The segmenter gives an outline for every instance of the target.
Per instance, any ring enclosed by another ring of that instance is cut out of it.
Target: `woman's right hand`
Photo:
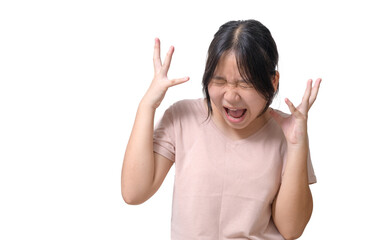
[[[160,40],[157,38],[155,39],[154,54],[153,60],[154,64],[154,77],[148,90],[145,95],[143,99],[144,103],[149,105],[155,109],[160,105],[163,99],[168,88],[185,82],[189,80],[189,77],[187,77],[176,79],[168,79],[167,75],[170,65],[172,57],[174,50],[173,46],[170,47],[166,56],[163,64],[161,63],[160,52]]]

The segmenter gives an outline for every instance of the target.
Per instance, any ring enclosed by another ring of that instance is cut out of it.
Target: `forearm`
[[[121,181],[121,188],[123,197],[126,202],[139,202],[144,201],[144,198],[152,185],[154,173],[154,164],[153,141],[153,132],[155,109],[147,104],[146,105],[144,98],[140,103],[137,112],[134,124],[126,150],[122,168]]]
[[[309,150],[307,141],[302,144],[296,146],[288,145],[287,160],[281,186],[280,188],[272,209],[274,222],[281,233],[283,235],[288,239],[294,239],[300,237],[311,216],[313,205],[311,192],[308,183],[307,159]]]
[[[170,47],[163,64],[160,57],[160,40],[156,37],[154,48],[154,77],[149,88],[145,94],[139,105],[131,135],[127,146],[123,163],[121,178],[122,195],[125,201],[138,204],[145,201],[150,196],[154,184],[155,166],[153,147],[154,117],[156,108],[160,105],[168,89],[168,88],[188,81],[189,77],[174,79],[168,79],[167,75],[174,50],[173,46]]]

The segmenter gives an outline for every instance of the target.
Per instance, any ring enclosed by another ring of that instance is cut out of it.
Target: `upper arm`
[[[159,154],[154,152],[154,176],[151,191],[149,198],[150,197],[155,194],[162,184],[167,174],[174,163],[174,162],[163,156]]]

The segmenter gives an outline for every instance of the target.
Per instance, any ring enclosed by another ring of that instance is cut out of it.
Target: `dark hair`
[[[231,51],[235,54],[239,72],[243,79],[253,86],[256,91],[264,97],[267,102],[265,107],[260,115],[264,113],[268,108],[278,90],[278,85],[277,90],[273,87],[272,78],[276,73],[276,69],[279,57],[276,44],[269,30],[261,23],[255,20],[248,20],[230,21],[222,25],[216,33],[209,47],[205,69],[202,82],[203,88],[203,92],[206,98],[208,107],[208,118],[212,113],[212,108],[208,88],[210,82],[220,58],[225,54]]]

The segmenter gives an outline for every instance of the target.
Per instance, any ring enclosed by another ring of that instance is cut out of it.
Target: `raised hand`
[[[164,60],[164,63],[162,64],[160,56],[160,41],[158,38],[155,39],[154,54],[153,60],[154,64],[154,77],[148,90],[145,95],[143,100],[148,102],[152,107],[156,109],[161,103],[165,95],[168,88],[185,82],[189,80],[189,77],[180,78],[176,79],[168,79],[167,75],[170,65],[172,57],[174,51],[174,47],[172,45],[169,49]]]
[[[305,143],[304,141],[307,141],[307,125],[308,113],[311,107],[315,101],[320,87],[321,80],[322,79],[318,78],[312,87],[313,82],[312,79],[308,80],[307,85],[301,104],[296,108],[291,101],[286,98],[285,101],[289,108],[291,115],[287,117],[282,116],[277,111],[271,110],[270,112],[273,117],[281,127],[288,143],[295,145]]]

